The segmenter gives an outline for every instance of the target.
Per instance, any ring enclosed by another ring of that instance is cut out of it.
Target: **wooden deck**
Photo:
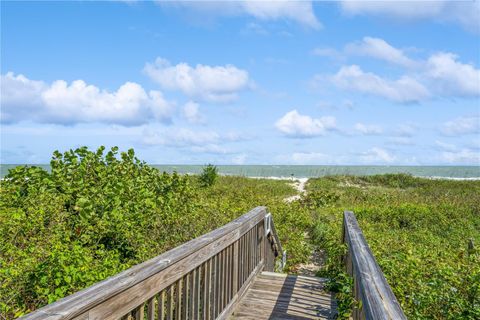
[[[325,279],[273,273],[274,270],[281,272],[285,264],[286,254],[281,245],[272,216],[265,207],[258,207],[231,222],[162,254],[80,291],[41,308],[21,318],[25,320],[209,320],[244,319],[258,320],[265,319],[297,320],[310,319],[331,319],[335,317],[337,308],[333,295],[324,289]],[[352,310],[352,320],[407,320],[400,306],[370,250],[353,213],[346,211],[344,215],[343,239],[348,249],[344,260],[347,271],[354,279],[353,293],[360,306]]]
[[[336,304],[332,294],[325,291],[324,286],[325,279],[320,278],[289,275],[270,272],[261,272],[256,278],[243,297],[238,303],[230,319],[249,319],[253,320],[270,319],[333,319],[336,312]]]

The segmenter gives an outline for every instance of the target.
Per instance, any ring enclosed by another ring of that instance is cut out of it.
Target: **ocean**
[[[480,166],[337,166],[315,165],[218,165],[219,174],[252,177],[284,177],[305,178],[318,177],[330,175],[370,175],[390,173],[406,173],[414,176],[436,178],[467,179],[480,179]],[[151,165],[154,167],[170,173],[175,171],[181,174],[199,174],[204,166],[200,165]],[[2,178],[7,174],[9,169],[16,166],[15,164],[0,164],[0,175]],[[49,170],[49,165],[36,165]]]

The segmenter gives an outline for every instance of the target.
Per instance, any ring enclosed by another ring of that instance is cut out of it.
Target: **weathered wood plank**
[[[155,318],[154,308],[155,306],[155,297],[151,297],[147,302],[147,320],[154,320]]]
[[[228,224],[211,232],[190,241],[163,254],[118,274],[94,285],[37,310],[22,318],[32,320],[43,319],[48,320],[71,319],[82,314],[140,283],[165,270],[208,245],[214,243],[237,230],[235,237],[229,237],[230,240],[222,244],[223,248],[217,248],[217,252],[232,243],[246,231],[250,229],[262,219],[266,213],[266,207],[258,207]],[[88,314],[88,319],[114,319],[120,317],[125,308],[122,308],[118,313],[114,312],[111,314]],[[190,260],[190,267],[183,270],[181,276],[197,266],[205,260],[196,259],[196,263]],[[153,296],[154,293],[147,296],[143,295],[140,300],[135,299],[134,303],[138,305]],[[157,292],[162,289],[158,288]]]
[[[164,320],[165,318],[165,291],[163,291],[159,293],[157,298],[158,302],[157,307],[157,316],[158,320]]]
[[[211,270],[212,258],[205,263],[204,272],[203,270],[204,280],[204,296],[203,315],[203,319],[211,319],[211,311],[210,313],[211,307]]]
[[[182,301],[181,314],[179,318],[177,319],[187,320],[189,306],[188,305],[188,294],[189,274],[188,274],[184,276],[183,280],[181,297]]]
[[[174,300],[175,302],[174,295],[174,285],[171,285],[168,290],[167,295],[167,320],[173,320],[174,318]]]
[[[325,280],[320,278],[313,278],[309,279],[304,277],[300,279],[295,276],[288,276],[277,274],[264,272],[257,276],[243,298],[238,302],[231,319],[256,319],[260,320],[265,319],[333,319],[336,312],[336,306],[332,294],[325,292],[324,287]],[[295,285],[299,279],[306,283],[317,283],[309,293],[305,293],[303,287],[297,288]]]
[[[194,294],[195,298],[193,314],[194,314],[194,319],[200,319],[200,315],[201,305],[202,301],[201,300],[201,272],[202,268],[201,266],[197,268],[195,279]]]
[[[196,273],[197,269],[195,269],[190,273],[189,277],[188,294],[188,311],[186,314],[186,318],[190,317],[190,319],[194,319],[194,307],[196,303],[195,287]]]
[[[253,279],[263,270],[264,265],[262,260],[259,264],[253,271],[249,277],[244,283],[243,285],[233,297],[229,304],[228,304],[222,312],[222,313],[218,315],[217,320],[222,320],[226,319],[230,316],[236,305],[242,298],[253,283]]]
[[[158,319],[190,319],[199,318],[208,319],[225,318],[251,284],[254,276],[264,268],[265,261],[261,253],[265,253],[263,224],[266,211],[265,207],[258,207],[243,216],[220,228],[128,270],[28,315],[23,319],[32,320],[42,319],[51,320],[65,320],[75,318],[79,320],[114,320],[131,313],[133,318],[143,320],[144,314],[151,320],[155,318],[155,301],[158,300],[156,312]],[[273,240],[274,235],[270,234]]]
[[[344,240],[348,247],[347,270],[354,278],[355,285],[354,292],[356,298],[362,302],[362,309],[354,313],[354,318],[377,319],[406,319],[406,317],[384,276],[371,251],[364,237],[353,212],[349,211],[344,211]]]

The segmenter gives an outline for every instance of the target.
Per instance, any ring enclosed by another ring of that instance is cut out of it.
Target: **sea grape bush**
[[[118,149],[114,148],[106,153],[103,147],[94,152],[81,148],[63,153],[55,152],[51,162],[51,173],[36,167],[19,167],[12,169],[2,182],[0,205],[0,250],[1,268],[0,306],[2,315],[18,316],[39,306],[49,303],[105,278],[174,246],[186,236],[195,226],[187,221],[195,218],[194,193],[187,178],[178,175],[161,173],[135,158],[133,150],[118,154]]]
[[[312,223],[306,211],[298,213],[295,204],[284,204],[283,198],[295,194],[294,189],[283,181],[249,179],[240,177],[216,177],[217,182],[207,188],[202,186],[197,177],[163,173],[136,158],[133,149],[120,153],[116,147],[108,151],[102,147],[94,152],[84,148],[53,154],[50,173],[41,168],[20,166],[12,169],[1,183],[0,192],[0,318],[12,319],[66,296],[157,255],[233,220],[256,206],[267,205],[278,223],[278,230],[283,246],[289,251],[290,263],[307,260],[309,254],[308,245],[304,238],[305,227]]]

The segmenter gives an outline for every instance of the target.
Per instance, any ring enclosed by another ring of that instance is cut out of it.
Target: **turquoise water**
[[[218,165],[219,173],[226,175],[234,175],[252,177],[292,177],[302,178],[319,177],[329,175],[369,175],[389,173],[407,173],[415,176],[426,177],[463,178],[480,178],[480,166],[333,166],[311,165]],[[202,171],[203,166],[199,165],[151,165],[163,171],[170,172],[176,171],[182,174],[196,174]],[[3,178],[7,173],[9,169],[18,165],[6,164],[0,165],[0,176]],[[48,170],[50,165],[36,165],[42,167]]]

